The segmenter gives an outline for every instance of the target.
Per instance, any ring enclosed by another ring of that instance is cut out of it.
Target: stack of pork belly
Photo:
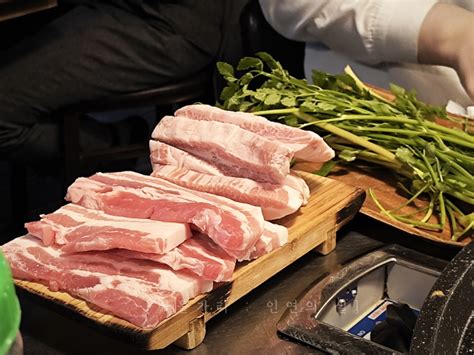
[[[213,288],[215,283],[231,280],[236,262],[255,259],[285,244],[288,238],[288,230],[283,226],[270,222],[295,212],[309,200],[309,188],[303,180],[289,170],[292,158],[318,162],[328,161],[335,154],[317,134],[282,125],[251,114],[230,112],[206,105],[190,105],[176,111],[175,116],[165,116],[153,131],[149,149],[154,172],[149,176],[132,172],[98,173],[90,177],[80,177],[69,187],[66,199],[69,203],[53,213],[41,216],[40,220],[25,224],[29,234],[1,246],[16,278],[44,283],[52,290],[62,290],[79,297],[143,328],[152,328],[176,312],[190,299]]]

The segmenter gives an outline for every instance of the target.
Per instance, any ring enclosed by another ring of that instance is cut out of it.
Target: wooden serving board
[[[384,208],[388,210],[394,209],[406,202],[407,198],[403,192],[397,188],[397,183],[393,174],[386,169],[372,166],[356,165],[347,165],[341,166],[336,166],[327,177],[357,187],[364,189],[372,188],[377,198]],[[452,231],[449,223],[447,222],[443,231],[436,231],[418,228],[406,224],[395,220],[389,217],[382,212],[372,199],[368,195],[360,211],[363,214],[415,236],[418,236],[436,242],[462,247],[470,243],[474,237],[470,236],[465,236],[456,242],[451,239]],[[427,206],[428,202],[421,199],[417,199],[414,204],[403,208],[398,212],[404,214],[409,214],[414,212],[419,208]],[[310,172],[318,170],[320,165],[305,163],[299,163],[296,168]],[[439,222],[437,216],[434,216],[428,221],[435,224]],[[412,218],[422,218],[423,214],[413,216]]]
[[[387,210],[396,208],[407,200],[403,193],[397,188],[396,181],[392,174],[385,169],[366,169],[364,166],[348,165],[344,167],[336,167],[327,177],[347,183],[353,186],[362,188],[366,190],[371,187],[375,192],[378,199]],[[454,241],[451,239],[452,231],[448,222],[443,231],[435,231],[418,228],[416,228],[390,218],[381,212],[370,197],[365,200],[361,209],[361,213],[415,236],[421,237],[439,243],[447,244],[459,247],[463,247],[468,244],[473,240],[474,236],[466,236],[460,240]],[[415,205],[408,206],[400,211],[407,214],[414,212],[417,208],[426,206],[428,202],[418,199]],[[370,87],[389,100],[393,100],[394,96],[391,92],[373,85],[365,83]],[[438,124],[448,127],[457,127],[464,130],[464,127],[450,121],[439,119],[435,119]],[[301,164],[300,168],[304,171],[315,171],[315,165],[307,164]],[[439,222],[437,217],[432,217],[428,222],[435,224]],[[469,133],[474,134],[472,125],[467,128]],[[448,114],[453,117],[462,118],[460,115]]]
[[[276,222],[289,228],[289,242],[282,247],[251,262],[240,263],[234,273],[232,281],[218,284],[210,293],[201,295],[191,300],[177,313],[160,324],[156,329],[148,330],[137,327],[126,321],[113,316],[80,299],[75,298],[64,292],[52,292],[45,286],[38,283],[16,280],[16,286],[47,299],[68,309],[79,313],[88,319],[92,324],[112,333],[139,346],[150,350],[163,348],[173,343],[188,349],[194,348],[203,341],[205,334],[205,323],[219,313],[303,255],[316,248],[321,254],[327,254],[335,248],[337,230],[354,217],[362,205],[366,193],[361,189],[352,187],[341,182],[302,172],[301,175],[309,185],[311,194],[308,204],[295,213]]]

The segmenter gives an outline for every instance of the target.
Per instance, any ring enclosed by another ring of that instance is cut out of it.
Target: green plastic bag
[[[0,249],[0,355],[6,354],[14,342],[19,329],[20,321],[20,308],[17,296],[16,295],[11,273],[9,266]]]

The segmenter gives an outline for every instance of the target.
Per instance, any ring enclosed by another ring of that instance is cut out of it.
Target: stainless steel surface
[[[418,238],[405,235],[386,226],[372,221],[364,217],[358,217],[339,234],[336,250],[325,257],[312,252],[300,259],[246,296],[207,324],[207,334],[203,343],[193,351],[186,351],[173,346],[163,350],[152,352],[142,351],[109,335],[104,335],[81,317],[60,312],[37,299],[21,294],[22,310],[22,331],[25,347],[25,354],[43,354],[47,355],[66,354],[240,354],[256,353],[293,354],[322,353],[315,349],[296,342],[287,340],[278,336],[276,325],[287,308],[294,311],[296,298],[315,280],[339,268],[352,259],[388,244],[397,243],[447,259],[453,258],[458,249],[430,243]],[[365,233],[350,232],[355,230]]]
[[[335,297],[335,301],[336,311],[341,314],[345,312],[346,307],[350,306],[348,305],[353,305],[356,297],[358,293],[357,284],[353,284],[351,287],[347,288],[341,292]]]
[[[331,353],[343,354],[392,353],[392,350],[363,338],[355,336],[347,331],[362,318],[370,313],[373,309],[391,296],[399,296],[400,299],[391,297],[391,301],[411,304],[420,308],[430,289],[446,265],[446,261],[423,254],[396,245],[392,245],[362,256],[323,278],[315,281],[313,285],[300,296],[295,308],[296,312],[287,311],[278,324],[277,329],[286,335]],[[358,296],[353,300],[350,306],[338,309],[338,297],[343,293],[357,288]],[[306,304],[313,304],[315,309],[307,309]]]
[[[412,308],[420,310],[430,290],[441,273],[428,268],[424,268],[408,263],[393,263],[388,266],[387,275],[386,291],[389,298],[398,302],[407,304]]]
[[[352,285],[356,284],[358,288],[358,297],[349,307],[345,308],[343,312],[338,312],[331,298],[321,306],[321,309],[313,316],[320,321],[342,329],[347,329],[349,325],[353,323],[361,315],[363,315],[380,303],[384,296],[385,274],[385,267],[377,267],[377,268],[367,273],[365,276],[358,280],[347,280],[352,283],[347,288],[352,288]]]

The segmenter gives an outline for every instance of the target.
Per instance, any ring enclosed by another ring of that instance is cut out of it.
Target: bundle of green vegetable
[[[421,228],[433,230],[443,230],[446,223],[450,223],[453,241],[472,233],[474,229],[474,143],[474,136],[470,133],[472,127],[467,120],[448,117],[442,109],[431,107],[417,100],[414,94],[392,84],[391,90],[395,99],[389,100],[363,84],[348,67],[342,75],[331,75],[317,71],[313,72],[313,84],[293,77],[267,53],[259,53],[254,57],[244,57],[236,68],[240,75],[236,75],[233,67],[226,63],[218,62],[218,70],[227,83],[221,94],[221,107],[230,110],[251,112],[293,126],[317,131],[337,151],[339,160],[346,162],[361,160],[389,168],[396,174],[399,186],[410,196],[405,204],[389,211],[380,203],[371,189],[369,193],[383,213],[393,219]],[[401,208],[414,202],[419,197],[428,199],[430,204],[408,215],[400,213]],[[334,161],[322,167],[321,171],[329,171],[335,163]],[[437,223],[429,222],[433,214],[438,216]],[[440,120],[449,123],[440,125]]]

